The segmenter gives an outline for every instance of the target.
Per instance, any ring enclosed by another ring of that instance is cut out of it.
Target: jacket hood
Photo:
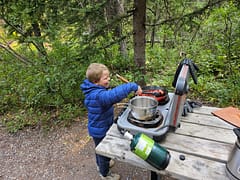
[[[85,95],[92,91],[92,90],[99,89],[105,89],[105,87],[97,85],[91,82],[87,79],[86,78],[80,86],[80,89],[83,91],[84,95]]]

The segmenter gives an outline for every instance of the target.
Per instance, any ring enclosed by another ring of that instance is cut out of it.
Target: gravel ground
[[[86,124],[86,120],[80,120],[73,123],[71,127],[57,129],[48,132],[44,132],[38,129],[27,128],[14,134],[10,134],[0,125],[0,179],[12,180],[41,179],[49,180],[60,179],[72,180],[77,179],[86,180],[96,180],[100,179],[96,169],[93,140],[88,135]],[[150,179],[150,171],[116,161],[115,165],[112,169],[112,171],[120,174],[122,180],[143,180]],[[164,177],[160,179],[168,179],[170,178]]]

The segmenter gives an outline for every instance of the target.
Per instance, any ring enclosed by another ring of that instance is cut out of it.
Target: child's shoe
[[[115,161],[111,159],[109,163],[109,168],[112,168],[114,166],[115,162]]]
[[[105,177],[101,175],[100,176],[101,179],[104,180],[120,180],[120,175],[118,174],[109,172],[107,176]]]

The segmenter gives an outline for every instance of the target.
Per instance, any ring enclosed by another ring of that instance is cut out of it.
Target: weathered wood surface
[[[199,124],[207,126],[214,126],[223,128],[228,129],[232,129],[232,125],[224,121],[219,119],[218,117],[208,114],[203,114],[195,113],[195,110],[194,113],[187,113],[189,114],[185,117],[182,117],[181,120],[181,122],[186,122]]]
[[[228,156],[234,145],[236,138],[232,130],[235,127],[212,115],[211,112],[217,109],[217,108],[203,106],[203,107],[194,109],[194,113],[189,113],[187,117],[182,117],[181,127],[176,130],[176,132],[169,132],[164,141],[160,143],[160,145],[167,148],[171,155],[171,159],[169,165],[163,172],[156,169],[130,151],[130,141],[124,138],[119,132],[116,124],[113,125],[104,139],[96,149],[97,153],[143,168],[162,174],[166,174],[178,179],[216,179],[220,180],[224,179],[228,179],[225,172],[225,167]],[[179,155],[184,155],[186,160],[180,160]]]

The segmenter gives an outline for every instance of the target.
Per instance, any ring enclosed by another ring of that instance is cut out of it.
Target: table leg
[[[151,180],[160,180],[161,179],[160,174],[159,176],[156,172],[152,171],[151,172]]]

